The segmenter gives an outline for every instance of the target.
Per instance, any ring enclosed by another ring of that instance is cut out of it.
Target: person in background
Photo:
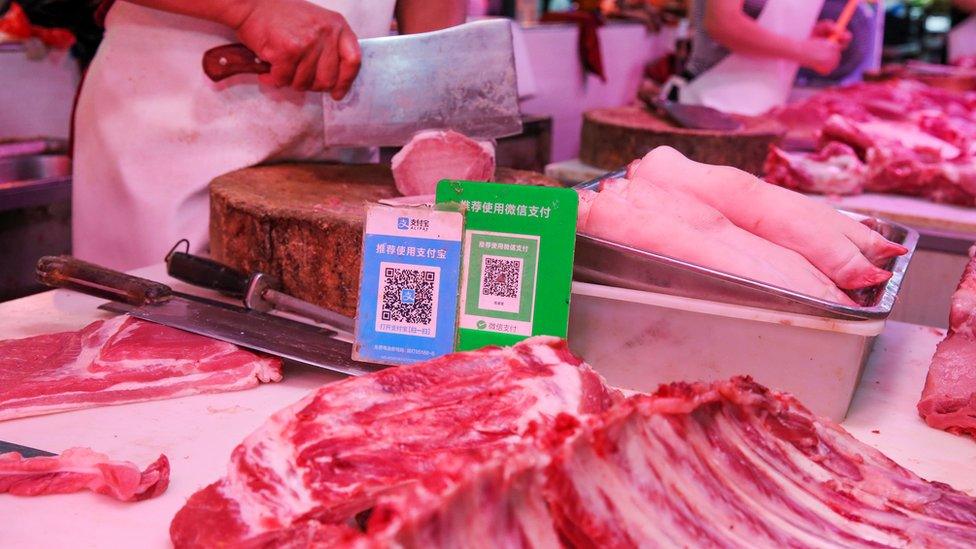
[[[263,162],[287,160],[369,161],[368,151],[325,151],[321,140],[329,125],[323,118],[322,100],[340,100],[349,90],[360,68],[360,53],[357,39],[387,35],[394,15],[401,33],[425,32],[463,23],[468,0],[132,0],[115,2],[107,12],[104,38],[82,85],[75,115],[73,195],[73,249],[77,257],[122,270],[160,262],[168,249],[180,238],[189,238],[195,252],[204,252],[208,239],[208,183],[218,175]],[[243,75],[215,84],[202,73],[201,60],[206,49],[240,41],[272,66],[269,75]]]
[[[948,36],[945,61],[976,69],[976,0],[952,0],[950,14],[951,29]]]
[[[810,37],[787,36],[775,33],[757,24],[756,19],[768,2],[793,0],[693,0],[690,15],[693,37],[690,57],[685,69],[685,78],[690,80],[710,69],[732,52],[750,55],[783,58],[794,61],[821,74],[829,74],[839,65],[842,53],[852,37],[847,32],[837,43],[828,39],[833,30],[834,21],[824,20],[817,23]]]

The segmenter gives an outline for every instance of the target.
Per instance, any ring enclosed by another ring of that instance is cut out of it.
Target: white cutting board
[[[826,201],[836,207],[886,219],[918,229],[928,229],[972,234],[976,241],[976,208],[934,203],[920,198],[887,194],[866,193],[859,195],[839,197],[835,196],[807,195],[813,198]]]
[[[275,411],[295,401],[313,389],[338,377],[320,370],[287,368],[284,381],[247,391],[123,405],[0,422],[0,439],[56,452],[80,444],[144,466],[164,452],[172,462],[170,490],[158,498],[131,504],[119,503],[102,496],[85,493],[28,498],[0,495],[0,547],[9,548],[169,547],[168,526],[174,515],[192,493],[223,475],[232,448]],[[945,482],[976,495],[976,442],[926,427],[913,411],[931,354],[943,332],[930,328],[889,321],[885,333],[879,337],[845,426],[858,438],[874,446],[926,478]],[[95,309],[100,300],[58,290],[0,305],[0,339],[81,327],[102,314]],[[135,273],[186,289],[165,276],[161,264]]]

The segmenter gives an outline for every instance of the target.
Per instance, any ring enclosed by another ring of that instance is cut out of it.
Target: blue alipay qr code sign
[[[359,311],[357,322],[357,355],[360,359],[393,364],[403,364],[425,360],[453,352],[455,341],[461,247],[460,241],[368,234],[364,239],[364,249]],[[397,228],[410,226],[409,218],[396,218]]]

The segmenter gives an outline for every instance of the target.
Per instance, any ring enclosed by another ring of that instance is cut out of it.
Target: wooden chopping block
[[[776,122],[762,119],[748,119],[743,128],[734,132],[726,132],[680,128],[639,106],[626,106],[592,110],[584,113],[580,151],[580,159],[585,163],[609,171],[625,166],[632,161],[640,158],[656,146],[667,145],[673,147],[689,158],[704,163],[719,165],[730,165],[761,176],[769,145],[778,142],[784,133],[784,128]]]
[[[350,316],[355,316],[358,299],[365,203],[398,196],[389,166],[295,163],[253,167],[225,174],[213,180],[210,186],[211,210],[210,221],[211,255],[217,260],[248,273],[258,271],[274,276],[289,294]],[[557,182],[538,173],[498,168],[495,180],[517,184],[559,186]]]

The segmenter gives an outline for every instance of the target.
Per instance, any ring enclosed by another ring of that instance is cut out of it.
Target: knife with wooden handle
[[[353,360],[351,343],[336,339],[336,331],[207,299],[175,292],[166,285],[115,271],[68,256],[42,257],[37,266],[38,279],[49,286],[70,289],[113,300],[102,308],[227,342],[279,357],[349,375],[363,375],[384,368],[379,365]]]
[[[211,259],[173,250],[166,256],[167,272],[170,276],[197,286],[218,291],[227,295],[241,299],[248,309],[264,312],[274,309],[298,315],[323,324],[340,332],[347,338],[352,339],[355,329],[354,319],[312,303],[296,298],[279,290],[276,281],[269,276],[259,272],[248,275]]]
[[[142,305],[162,303],[173,297],[173,291],[164,284],[132,276],[77,259],[71,256],[44,256],[37,262],[36,273],[39,281],[51,287],[61,287],[75,290],[83,293],[138,306]]]
[[[270,72],[271,65],[261,59],[251,50],[241,43],[235,43],[216,47],[205,52],[202,61],[204,73],[214,82],[218,82],[235,75],[244,74],[264,74]]]

